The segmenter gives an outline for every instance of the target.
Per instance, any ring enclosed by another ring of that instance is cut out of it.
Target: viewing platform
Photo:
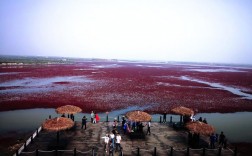
[[[204,155],[209,156],[217,156],[221,155],[225,156],[229,156],[240,155],[233,151],[236,149],[225,148],[227,149],[222,148],[208,149],[208,143],[209,137],[204,136],[200,136],[200,143],[199,148],[193,149],[188,147],[188,131],[184,130],[176,130],[171,126],[167,123],[151,122],[151,134],[146,135],[147,129],[147,125],[143,129],[144,133],[143,137],[137,138],[139,137],[134,138],[128,134],[123,134],[123,131],[119,125],[118,130],[122,138],[121,143],[122,151],[113,152],[115,156],[121,155],[125,155],[129,156],[134,155],[140,155],[149,156],[153,155],[162,156],[172,156],[170,155],[179,156],[191,155],[194,156],[200,156]],[[112,126],[113,122],[99,122],[94,124],[87,122],[87,130],[81,129],[81,122],[77,121],[74,127],[68,130],[60,131],[59,136],[59,142],[57,142],[57,133],[44,130],[39,131],[36,137],[33,138],[29,144],[23,147],[25,149],[17,151],[15,155],[28,156],[33,156],[37,155],[42,156],[48,156],[55,155],[59,156],[68,155],[66,156],[74,155],[78,156],[85,155],[90,156],[97,155],[109,155],[109,150],[107,153],[104,149],[104,140],[102,137],[111,132],[113,128]]]

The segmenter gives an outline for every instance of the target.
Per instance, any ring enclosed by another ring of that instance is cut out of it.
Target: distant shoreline
[[[79,63],[89,61],[109,62],[119,62],[138,63],[156,63],[167,64],[194,65],[200,65],[219,66],[234,66],[247,67],[251,67],[252,69],[252,64],[241,64],[233,63],[203,62],[192,62],[176,61],[166,60],[168,61],[160,60],[135,60],[115,59],[93,58],[84,58],[72,57],[52,56],[33,56],[13,55],[0,55],[0,64],[5,65],[22,65],[20,64],[27,65],[46,64],[68,64]]]

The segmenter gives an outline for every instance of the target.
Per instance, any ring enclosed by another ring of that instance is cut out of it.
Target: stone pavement
[[[34,138],[33,142],[28,145],[27,149],[22,152],[21,155],[36,155],[36,149],[38,149],[38,156],[45,155],[55,155],[57,149],[57,155],[73,155],[75,147],[76,149],[76,155],[92,155],[92,151],[96,155],[109,155],[109,152],[106,153],[103,148],[104,146],[103,139],[102,137],[111,132],[112,128],[112,122],[100,122],[96,124],[87,123],[87,130],[81,129],[81,122],[76,122],[75,126],[69,130],[61,131],[59,137],[59,143],[57,143],[56,132],[50,132],[43,130],[40,132],[38,137]],[[128,134],[124,135],[119,126],[118,130],[122,137],[121,145],[123,149],[122,151],[123,155],[138,155],[136,154],[147,156],[154,155],[154,149],[156,146],[156,155],[171,155],[171,147],[173,147],[173,155],[178,156],[186,155],[187,151],[188,142],[187,137],[187,132],[184,130],[175,130],[167,124],[152,122],[151,131],[151,135],[144,135],[140,138],[137,136],[133,136],[133,137]],[[190,155],[202,155],[204,149],[198,149],[196,150],[190,150]],[[206,150],[206,155],[218,155],[218,148],[213,150]],[[230,150],[222,150],[225,154],[222,155],[234,155]],[[201,143],[206,145],[207,137],[201,137]],[[118,151],[114,153],[115,156],[120,155],[121,152]],[[144,133],[146,133],[147,127],[144,127]]]

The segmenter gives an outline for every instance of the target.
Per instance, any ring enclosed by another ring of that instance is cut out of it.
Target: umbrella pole
[[[180,115],[180,125],[182,125],[182,115]]]
[[[57,131],[57,143],[59,143],[59,131]]]

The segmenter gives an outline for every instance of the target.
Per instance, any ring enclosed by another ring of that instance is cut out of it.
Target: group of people
[[[200,117],[197,121],[199,121],[207,124],[207,122],[206,118],[202,119],[202,117]],[[196,119],[194,115],[193,114],[190,116],[190,120],[194,122],[195,121],[197,120]]]
[[[220,147],[222,147],[226,148],[227,141],[226,137],[223,132],[223,130],[219,136],[216,132],[216,134],[212,133],[210,136],[210,148],[215,148],[215,144],[218,142]]]
[[[97,113],[96,113],[92,111],[90,115],[91,117],[91,123],[95,124],[95,123],[99,122],[100,118]]]
[[[90,115],[91,119],[91,123],[95,124],[95,123],[99,122],[100,118],[97,113],[95,113],[92,111]],[[87,123],[87,119],[86,116],[83,116],[82,121],[82,128],[81,126],[82,130],[84,126],[85,128],[86,130],[87,125],[86,127]]]
[[[129,133],[135,132],[140,133],[144,133],[143,131],[143,127],[147,126],[147,131],[146,135],[149,134],[150,136],[151,132],[150,130],[151,124],[150,120],[149,123],[148,121],[145,125],[141,122],[125,122],[122,126],[124,133],[124,134]]]
[[[118,132],[118,122],[116,118],[115,117],[113,124],[112,123],[113,130],[110,134],[106,134],[103,138],[104,140],[104,149],[106,152],[110,151],[108,152],[113,155],[115,151],[121,150],[121,144],[120,144],[122,139],[120,134]],[[145,125],[141,122],[127,121],[123,115],[122,119],[121,128],[124,134],[130,133],[134,132],[143,133],[143,127],[147,126],[147,131],[146,135],[149,134],[150,136],[151,132],[150,129],[151,125],[150,121],[145,124]],[[226,147],[227,140],[223,132],[222,131],[220,135],[212,133],[209,139],[210,141],[210,148],[215,148],[215,144],[218,142],[220,147]],[[189,133],[189,144],[193,145],[194,146],[198,144],[199,140],[199,135],[197,134],[193,134]],[[96,123],[100,120],[100,118],[97,114],[92,111],[90,115],[91,119],[91,123],[95,124]],[[86,130],[87,119],[86,116],[83,116],[82,121],[82,127],[81,127],[83,130],[83,126]],[[200,117],[197,121],[203,122],[207,124],[207,122],[206,118],[202,119],[202,117]],[[193,115],[190,117],[191,121],[196,121],[195,116]],[[166,113],[164,113],[163,116],[163,122],[166,122]],[[74,118],[70,117],[74,120]]]
[[[68,118],[72,119],[74,122],[74,115],[72,114],[71,113],[69,117],[69,113],[68,115]],[[66,117],[64,113],[60,116],[62,117]]]
[[[121,152],[122,147],[121,146],[121,142],[122,138],[120,134],[114,129],[113,130],[110,134],[107,134],[103,137],[102,137],[104,140],[104,151],[107,152],[109,151],[109,154],[112,155],[113,155],[113,153],[118,151],[119,149]]]

